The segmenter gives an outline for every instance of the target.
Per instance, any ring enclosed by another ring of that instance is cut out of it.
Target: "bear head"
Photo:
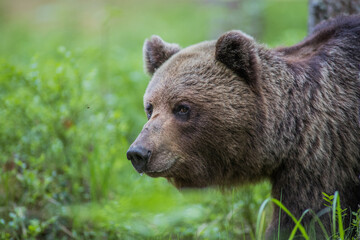
[[[217,41],[207,41],[182,49],[176,44],[165,43],[159,36],[153,36],[150,40],[146,40],[143,48],[145,68],[148,74],[152,76],[144,96],[144,105],[148,120],[138,137],[130,147],[127,153],[128,158],[139,173],[145,173],[152,177],[165,177],[178,188],[189,187],[203,187],[211,185],[225,186],[259,179],[270,168],[261,162],[260,137],[265,113],[261,105],[261,94],[258,89],[258,83],[261,72],[257,43],[250,37],[239,31],[231,31],[221,36]]]

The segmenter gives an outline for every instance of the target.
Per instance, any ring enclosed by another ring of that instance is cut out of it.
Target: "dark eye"
[[[150,119],[153,111],[153,108],[152,104],[147,104],[145,110],[145,111],[147,115],[148,121]]]
[[[182,104],[177,106],[176,106],[174,110],[174,113],[175,115],[183,120],[187,120],[189,118],[190,108],[189,106]]]
[[[187,114],[189,110],[189,107],[184,105],[179,105],[181,106],[178,106],[176,111],[177,111],[178,114]]]

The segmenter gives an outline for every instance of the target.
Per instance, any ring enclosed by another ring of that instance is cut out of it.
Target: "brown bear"
[[[178,188],[216,186],[230,186],[267,179],[272,183],[272,197],[279,199],[298,219],[306,209],[311,209],[316,213],[324,209],[323,192],[332,195],[336,190],[340,193],[342,208],[355,211],[360,205],[360,22],[360,15],[336,18],[318,25],[310,35],[295,46],[271,49],[259,44],[251,37],[239,31],[227,32],[215,41],[207,41],[182,49],[177,45],[164,42],[160,37],[154,36],[144,44],[144,59],[147,72],[152,76],[144,97],[144,105],[148,120],[140,134],[128,150],[127,157],[139,173],[143,172],[152,177],[165,177]],[[285,238],[295,224],[287,214],[275,207],[272,221],[268,229],[268,237],[277,235],[278,227]],[[325,213],[321,219],[326,227],[330,228],[330,220]],[[307,214],[301,223],[309,224],[312,218],[311,214]]]

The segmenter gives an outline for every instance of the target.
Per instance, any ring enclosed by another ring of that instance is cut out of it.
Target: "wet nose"
[[[130,160],[131,160],[132,164],[136,170],[140,173],[144,172],[146,165],[150,157],[151,153],[152,152],[142,147],[138,147],[136,146],[134,147],[130,147],[128,151],[127,152],[127,159]]]

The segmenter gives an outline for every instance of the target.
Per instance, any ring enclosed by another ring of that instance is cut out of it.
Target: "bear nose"
[[[152,152],[142,147],[136,147],[138,146],[134,147],[130,147],[130,148],[127,152],[127,159],[130,160],[131,160],[132,164],[136,170],[140,173],[144,172],[146,165],[150,157],[151,153]]]

